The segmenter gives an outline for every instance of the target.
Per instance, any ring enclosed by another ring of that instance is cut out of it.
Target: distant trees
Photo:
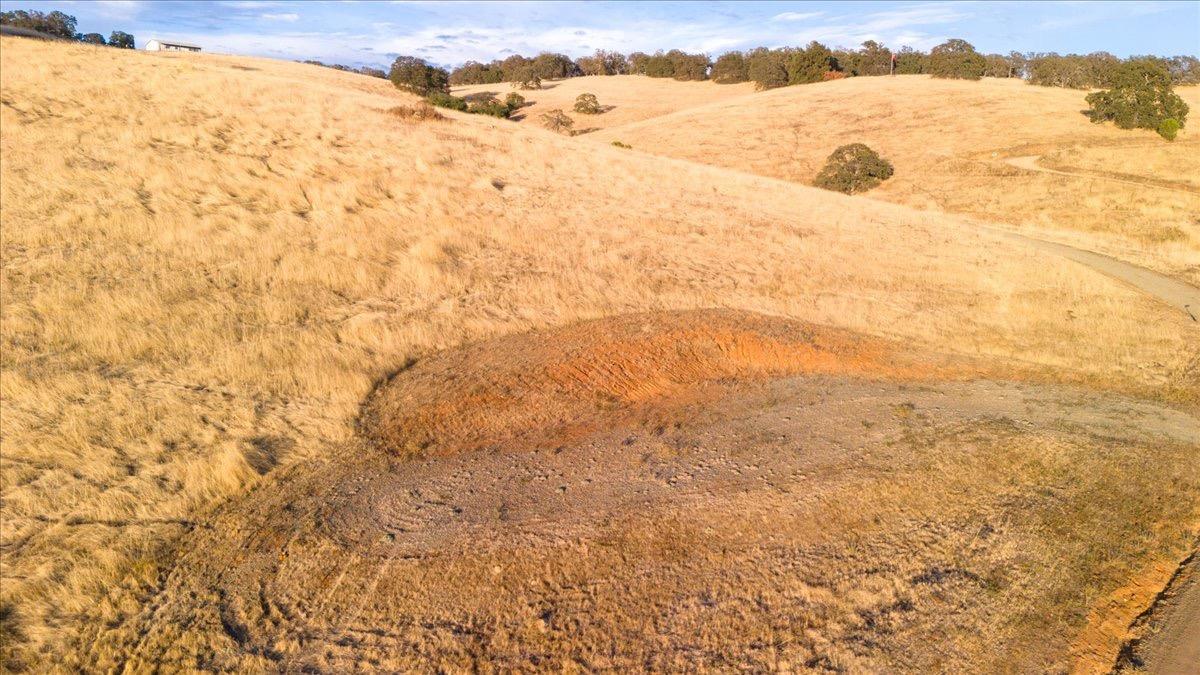
[[[927,66],[928,56],[921,52],[915,50],[910,47],[905,46],[900,49],[896,56],[896,74],[921,74],[927,72]]]
[[[785,86],[788,84],[789,78],[786,63],[788,51],[784,50],[772,50],[764,48],[758,48],[749,52],[746,57],[748,78],[756,83],[756,88],[762,90]]]
[[[6,25],[33,30],[49,35],[69,40],[76,39],[76,18],[59,11],[52,11],[48,13],[34,10],[13,10],[0,13],[0,25]]]
[[[84,34],[76,32],[77,21],[75,17],[59,11],[44,12],[33,10],[13,10],[0,13],[0,25],[5,25],[33,30],[46,35],[96,45],[103,45],[131,49],[135,48],[135,39],[131,34],[121,31],[113,31],[106,42],[102,34],[93,32]]]
[[[1172,83],[1178,85],[1193,85],[1200,84],[1200,59],[1194,56],[1174,56],[1166,60]]]
[[[927,72],[938,78],[978,80],[983,76],[987,66],[987,60],[976,51],[972,45],[964,40],[958,39],[952,39],[933,48],[927,59]]]
[[[1089,94],[1084,98],[1089,106],[1088,116],[1095,123],[1111,121],[1123,129],[1141,128],[1158,130],[1165,138],[1172,139],[1179,128],[1185,125],[1189,107],[1172,89],[1171,76],[1168,66],[1162,60],[1151,57],[1142,57],[1123,62],[1113,71],[1111,88]]]
[[[893,166],[866,145],[858,143],[839,146],[828,158],[825,165],[814,181],[814,185],[821,188],[851,194],[863,192],[873,188],[892,176],[894,172]]]
[[[749,80],[748,64],[743,54],[738,51],[730,51],[717,58],[711,69],[711,79],[718,84],[728,84],[745,82]]]
[[[389,78],[396,87],[420,95],[425,96],[435,92],[449,93],[449,73],[445,70],[428,64],[425,60],[411,56],[398,56],[390,67]]]
[[[892,66],[892,52],[887,48],[871,39],[862,43],[860,51],[850,52],[838,59],[840,67],[843,72],[849,72],[855,76],[875,76],[890,75]]]
[[[602,50],[597,50],[593,56],[580,58],[575,61],[576,68],[582,76],[606,76],[619,75],[628,73],[630,68],[629,63],[625,56],[619,53]]]
[[[819,42],[813,41],[805,49],[795,51],[789,54],[786,64],[789,85],[819,82],[825,79],[825,73],[835,69],[836,62],[831,51]]]
[[[449,73],[449,82],[454,85],[493,84],[503,82],[518,83],[522,89],[539,89],[542,80],[570,77],[582,74],[575,62],[565,55],[554,53],[542,53],[533,58],[529,58],[519,55],[512,55],[503,60],[495,60],[486,64],[471,60]],[[606,62],[609,66],[616,67],[614,58]]]
[[[109,46],[127,49],[135,49],[135,39],[133,35],[122,31],[112,31],[108,41]]]

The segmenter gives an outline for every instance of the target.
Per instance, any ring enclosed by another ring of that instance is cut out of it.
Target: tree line
[[[446,73],[451,86],[511,82],[535,89],[542,80],[591,75],[635,74],[681,80],[709,80],[722,84],[752,82],[761,89],[847,77],[899,74],[928,74],[938,77],[969,79],[986,77],[1023,79],[1034,85],[1074,88],[1097,88],[1111,86],[1121,63],[1132,59],[1157,61],[1168,72],[1173,84],[1200,84],[1200,60],[1193,56],[1156,57],[1138,56],[1123,60],[1105,51],[1088,54],[1027,53],[981,54],[965,40],[953,39],[924,52],[907,47],[894,51],[875,41],[865,41],[859,49],[829,48],[815,41],[805,47],[765,48],[723,53],[714,60],[705,54],[690,54],[678,49],[650,54],[635,52],[628,55],[604,50],[576,59],[557,53],[543,53],[531,58],[515,55],[485,63],[470,61]]]
[[[118,30],[111,31],[107,41],[102,34],[93,32],[84,34],[76,32],[77,22],[75,17],[59,11],[44,12],[33,10],[13,10],[0,13],[0,25],[4,25],[36,31],[49,36],[91,44],[131,49],[136,48],[134,35]]]

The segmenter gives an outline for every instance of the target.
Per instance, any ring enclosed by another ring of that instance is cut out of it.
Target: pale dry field
[[[457,114],[441,122],[406,123],[385,111],[415,101],[383,81],[300,64],[207,55],[160,55],[4,38],[0,43],[0,210],[3,316],[0,338],[3,655],[8,668],[111,667],[123,664],[170,576],[177,544],[207,530],[209,513],[281,472],[336,458],[354,440],[361,402],[379,379],[432,352],[489,337],[634,311],[727,307],[836,326],[978,361],[985,372],[1107,389],[1193,408],[1200,389],[1195,325],[1135,291],[1078,266],[995,236],[953,216],[847,197],[727,169],[590,144],[499,120]],[[1077,630],[1098,598],[1123,586],[1125,574],[1175,556],[1195,493],[1185,474],[1145,498],[1173,500],[1178,510],[1131,509],[1122,527],[1154,530],[1159,538],[1109,561],[1076,597]]]
[[[541,90],[517,90],[509,83],[459,86],[452,89],[453,95],[460,96],[488,92],[501,99],[514,90],[524,97],[529,105],[521,110],[514,118],[523,123],[540,125],[540,114],[559,108],[574,120],[574,129],[580,132],[610,128],[753,93],[753,83],[718,85],[708,81],[697,82],[650,78],[638,75],[621,76],[592,76],[545,82]],[[581,114],[573,111],[576,98],[583,93],[594,93],[606,111],[595,115]]]
[[[918,208],[967,215],[1017,228],[1021,231],[1113,255],[1197,283],[1200,277],[1200,194],[1194,182],[1200,171],[1200,136],[1190,126],[1171,144],[1147,130],[1130,131],[1090,123],[1082,113],[1084,92],[1027,85],[1016,80],[940,81],[922,75],[882,78],[855,78],[752,94],[604,130],[584,138],[602,143],[618,139],[639,151],[687,159],[809,185],[832,150],[845,143],[864,142],[894,163],[896,175],[868,196]],[[1099,175],[1079,177],[1033,173],[1004,164],[1003,158],[1045,154],[1057,169],[1077,168]],[[1181,87],[1178,91],[1194,110],[1200,110],[1200,87]],[[1105,179],[1105,175],[1136,180],[1152,177],[1152,185],[1132,185]]]

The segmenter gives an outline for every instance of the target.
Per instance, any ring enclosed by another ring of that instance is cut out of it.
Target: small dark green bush
[[[574,121],[560,109],[556,109],[542,114],[540,118],[543,126],[549,130],[570,135],[571,134]]]
[[[600,114],[602,110],[597,98],[594,94],[588,93],[583,93],[578,96],[574,105],[574,111],[583,114]]]
[[[429,94],[425,99],[434,106],[460,111],[466,111],[468,107],[467,102],[463,99],[441,91],[436,91]]]
[[[1168,141],[1173,141],[1177,136],[1177,134],[1181,127],[1180,123],[1175,118],[1167,118],[1160,123],[1157,129],[1158,134]]]
[[[891,177],[894,172],[893,166],[866,145],[859,143],[840,146],[828,158],[825,166],[817,176],[813,184],[821,188],[851,194],[867,191],[877,186],[883,181]]]
[[[509,107],[510,110],[514,111],[523,107],[527,104],[526,99],[521,95],[515,92],[510,92],[505,99],[505,105]]]
[[[467,112],[474,114],[478,114],[487,115],[500,118],[508,118],[511,111],[509,106],[495,98],[492,97],[485,100],[479,100],[471,101],[467,107]]]
[[[616,147],[627,149],[632,149],[632,146],[617,140],[613,140],[611,144]]]

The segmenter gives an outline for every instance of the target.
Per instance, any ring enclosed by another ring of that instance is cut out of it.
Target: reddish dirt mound
[[[350,441],[329,459],[268,474],[264,484],[195,530],[147,611],[95,643],[96,669],[343,672],[840,670],[862,672],[997,671],[1019,662],[1041,670],[1065,670],[1076,618],[1088,609],[1077,583],[1111,568],[1108,561],[1167,546],[1186,520],[1181,511],[1162,513],[1166,527],[1146,527],[1147,504],[1174,504],[1197,483],[1195,420],[1177,411],[1055,387],[982,381],[936,382],[953,369],[872,339],[748,313],[707,311],[620,317],[506,338],[432,356],[383,383],[364,407],[363,429],[373,442]],[[1144,444],[1132,439],[1152,424],[1159,435]],[[1033,612],[1039,622],[1024,625],[1015,612]],[[1079,535],[1045,539],[1047,527]]]
[[[435,356],[395,375],[372,395],[364,409],[363,430],[377,445],[398,456],[437,456],[461,450],[500,446],[519,439],[522,444],[542,445],[563,442],[670,400],[674,403],[697,400],[719,380],[802,374],[852,374],[897,377],[930,374],[929,367],[916,368],[914,358],[901,359],[891,345],[851,333],[748,312],[725,309],[632,315],[591,321],[560,328],[493,340]]]

